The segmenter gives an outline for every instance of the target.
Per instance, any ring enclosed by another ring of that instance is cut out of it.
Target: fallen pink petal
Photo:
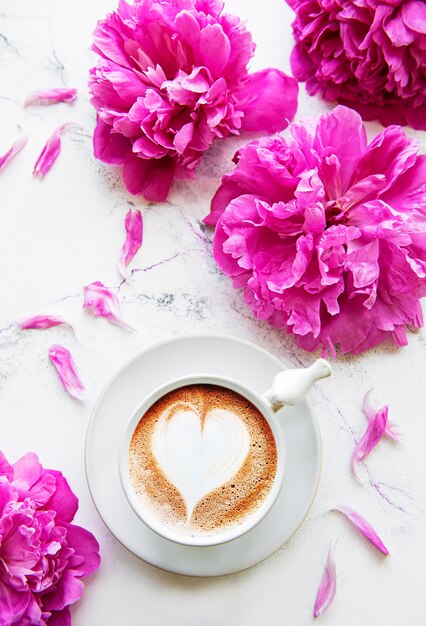
[[[113,293],[99,281],[98,281],[84,287],[83,291],[84,295],[84,301],[83,308],[96,317],[103,317],[112,323],[130,330],[135,329],[125,321],[122,314],[120,304],[117,296]]]
[[[370,401],[370,397],[373,390],[371,389],[364,395],[363,406],[363,411],[369,422],[374,418],[377,412],[372,406]],[[388,419],[386,424],[385,435],[394,441],[399,443],[400,437],[397,431],[397,427],[393,424]],[[388,413],[388,406],[386,405],[380,410],[386,410]]]
[[[63,346],[57,344],[51,346],[48,353],[50,361],[52,362],[65,389],[71,396],[79,400],[82,400],[84,395],[85,387],[80,378],[75,363],[69,350]]]
[[[22,131],[21,131],[19,135],[7,152],[0,156],[0,171],[12,160],[19,154],[26,144],[28,139],[27,135]]]
[[[60,317],[52,315],[40,315],[31,317],[21,318],[16,322],[19,327],[24,330],[29,329],[47,329],[61,325],[67,325],[71,327],[71,324],[66,320]]]
[[[313,616],[315,618],[324,613],[328,608],[332,602],[336,593],[336,565],[334,555],[334,549],[337,539],[334,539],[331,543],[328,553],[326,563],[316,598],[314,608]]]
[[[351,465],[354,476],[359,480],[359,477],[357,471],[357,465],[365,460],[378,443],[385,433],[388,414],[387,407],[382,407],[372,418],[369,422],[366,430],[356,447],[352,456]]]
[[[143,221],[141,211],[137,210],[129,209],[126,215],[124,224],[125,226],[126,235],[125,240],[121,249],[119,260],[119,271],[124,277],[127,276],[126,269],[138,251],[142,244],[143,236]]]
[[[357,531],[361,534],[381,552],[385,555],[389,555],[389,551],[369,522],[358,513],[346,506],[336,506],[332,510],[338,511],[344,514],[346,518],[350,521]]]
[[[70,103],[76,101],[78,92],[76,88],[53,88],[51,89],[38,90],[29,94],[25,100],[24,107],[32,105],[50,105],[58,103],[66,102]]]
[[[49,172],[59,155],[61,150],[61,135],[70,128],[80,128],[77,124],[70,122],[57,127],[43,148],[35,164],[33,171],[33,175],[42,178]]]

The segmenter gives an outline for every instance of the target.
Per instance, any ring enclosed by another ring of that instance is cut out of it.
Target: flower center
[[[325,210],[326,226],[327,228],[333,225],[345,223],[348,221],[348,217],[346,214],[346,210],[344,206],[344,198],[337,198],[339,199],[330,200],[326,202],[325,206]]]

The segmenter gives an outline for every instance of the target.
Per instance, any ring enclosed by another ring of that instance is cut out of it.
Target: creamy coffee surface
[[[277,459],[276,445],[270,426],[260,412],[246,399],[233,391],[214,385],[189,385],[170,392],[157,401],[141,418],[134,432],[129,449],[129,471],[134,490],[142,501],[160,521],[176,530],[192,534],[214,533],[241,523],[260,506],[270,491],[275,478]]]

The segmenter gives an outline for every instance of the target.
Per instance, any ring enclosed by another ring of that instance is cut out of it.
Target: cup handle
[[[331,375],[332,371],[331,365],[325,359],[320,358],[307,368],[297,368],[284,370],[278,373],[274,378],[271,386],[265,393],[261,394],[262,399],[265,401],[274,414],[285,406],[292,406],[303,400],[313,384],[320,379],[325,378]]]

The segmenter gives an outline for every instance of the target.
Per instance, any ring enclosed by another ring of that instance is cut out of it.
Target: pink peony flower
[[[212,213],[204,220],[209,224],[217,224],[214,236],[214,256],[221,269],[233,279],[235,288],[243,288],[244,298],[257,317],[296,335],[297,343],[306,350],[326,349],[339,345],[342,353],[360,353],[390,337],[399,347],[407,343],[405,326],[422,327],[423,321],[419,298],[426,294],[426,155],[419,156],[417,142],[407,137],[399,126],[386,128],[368,145],[360,116],[349,108],[339,106],[321,117],[312,132],[304,124],[291,124],[289,137],[277,136],[253,141],[236,154],[237,169],[225,177],[212,202]]]
[[[319,92],[327,101],[337,101],[355,108],[367,120],[377,118],[386,126],[390,124],[408,124],[416,128],[426,130],[426,5],[424,0],[358,0],[350,2],[346,0],[286,0],[296,13],[293,29],[296,44],[291,57],[293,73],[299,81],[306,81],[307,90],[312,95]]]
[[[239,18],[223,12],[223,2],[216,0],[135,0],[133,4],[120,0],[118,10],[99,22],[95,31],[93,48],[99,55],[98,65],[91,70],[90,85],[92,101],[98,115],[94,138],[94,155],[106,163],[123,166],[123,181],[130,193],[143,195],[148,200],[159,201],[166,200],[173,177],[191,177],[199,160],[215,139],[239,134],[241,130],[272,132],[284,129],[296,112],[298,87],[295,79],[271,68],[249,75],[246,68],[255,48],[250,35]]]
[[[28,453],[13,465],[9,464],[4,454],[0,451],[0,624],[7,626],[14,625],[67,626],[71,624],[69,605],[80,599],[84,588],[81,578],[95,571],[100,563],[98,542],[90,532],[71,523],[78,508],[78,501],[60,471],[43,469],[35,453]]]

